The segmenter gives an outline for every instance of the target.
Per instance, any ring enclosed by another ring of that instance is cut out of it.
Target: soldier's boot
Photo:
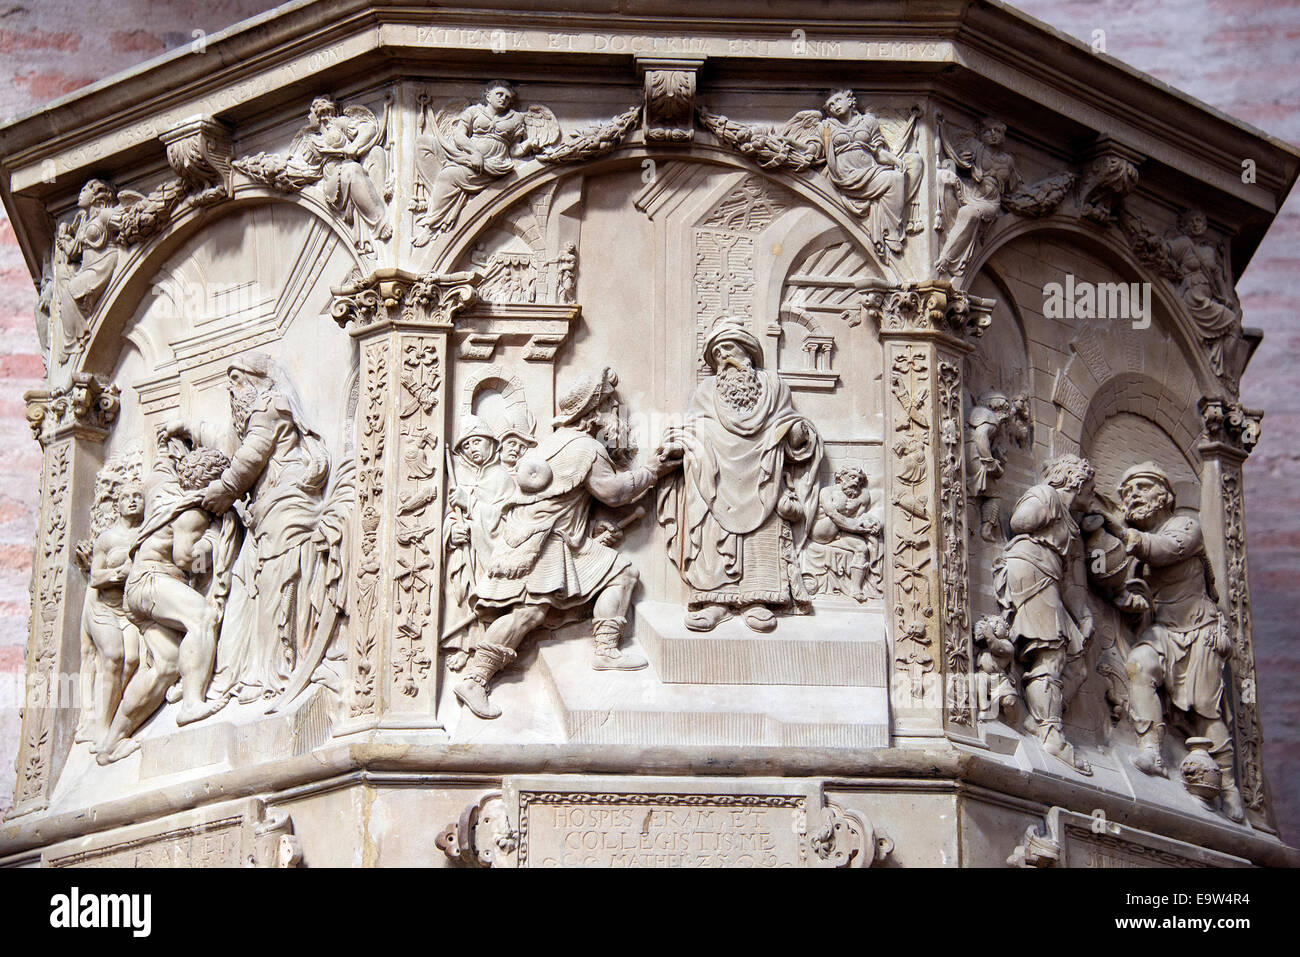
[[[1230,739],[1225,743],[1210,751],[1221,771],[1221,791],[1220,796],[1223,813],[1232,821],[1240,823],[1245,820],[1245,806],[1236,782],[1234,753]]]
[[[625,617],[597,618],[593,623],[593,637],[594,645],[592,663],[592,669],[599,671],[609,670],[632,671],[644,669],[649,663],[643,655],[629,649],[620,650],[619,646],[627,620]]]
[[[518,656],[510,647],[485,642],[478,645],[465,678],[454,687],[454,694],[473,714],[484,719],[493,719],[501,716],[501,710],[488,697],[488,685],[494,675]]]
[[[1165,734],[1165,724],[1153,724],[1147,731],[1140,734],[1139,742],[1140,750],[1132,759],[1132,764],[1146,775],[1167,777],[1167,770],[1162,757],[1162,745]]]

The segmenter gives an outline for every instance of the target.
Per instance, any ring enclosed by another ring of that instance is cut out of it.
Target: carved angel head
[[[503,80],[494,80],[484,88],[484,102],[498,114],[505,113],[514,106],[517,98],[516,92],[512,84]]]
[[[98,179],[91,179],[83,186],[78,199],[78,206],[83,209],[89,209],[99,206],[111,205],[116,202],[114,190],[105,181]]]
[[[1205,214],[1201,209],[1191,208],[1185,210],[1178,216],[1177,225],[1180,231],[1193,238],[1200,237],[1205,233],[1207,226],[1207,219]]]
[[[309,125],[314,129],[318,129],[325,121],[338,115],[338,105],[333,99],[327,96],[319,96],[312,101],[309,111]]]
[[[856,107],[856,97],[851,89],[840,89],[834,91],[828,96],[823,105],[823,112],[827,115],[839,120],[843,120],[852,115]]]
[[[998,147],[1005,141],[1006,125],[998,119],[991,117],[986,117],[980,120],[979,129],[979,135],[982,142],[991,147]]]

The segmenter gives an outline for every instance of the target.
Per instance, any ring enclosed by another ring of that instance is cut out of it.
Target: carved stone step
[[[575,639],[545,642],[539,649],[539,658],[561,716],[567,740],[575,742],[650,745],[727,745],[868,748],[889,746],[888,704],[886,688],[793,686],[789,684],[665,684],[653,665],[642,672],[594,672],[589,667],[590,641]]]
[[[684,610],[680,605],[644,602],[636,607],[636,632],[661,680],[670,683],[796,685],[885,688],[887,684],[887,656],[885,619],[882,609],[843,611],[818,610],[811,616],[779,617],[776,631],[765,635],[750,630],[738,616],[727,620],[708,633],[692,632],[684,625]]]

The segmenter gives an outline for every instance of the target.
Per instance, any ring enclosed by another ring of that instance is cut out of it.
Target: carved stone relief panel
[[[379,774],[444,759],[472,776],[448,785],[477,795],[431,844],[456,865],[866,866],[887,860],[892,844],[851,782],[829,803],[817,779],[596,777],[591,764],[666,754],[690,767],[702,751],[762,749],[791,774],[809,754],[934,750],[936,768],[995,763],[1219,829],[1267,825],[1246,571],[1241,461],[1258,438],[1258,417],[1234,398],[1249,345],[1229,273],[1228,223],[1158,206],[1141,179],[1150,160],[1120,141],[1058,142],[1064,121],[1035,124],[1048,105],[999,118],[905,70],[883,88],[813,90],[805,76],[746,88],[749,66],[686,48],[575,76],[505,55],[500,76],[477,75],[474,56],[362,77],[332,68],[320,83],[175,125],[72,192],[59,181],[38,316],[52,374],[27,400],[27,418],[43,449],[41,537],[34,573],[29,700],[19,743],[18,811],[84,814],[103,781],[119,797],[206,775],[286,768],[289,753]],[[302,849],[284,812],[241,806],[58,850],[47,863],[301,863]],[[1183,852],[1110,831],[1087,844],[1062,810],[1012,853],[1018,863],[1173,861]],[[520,768],[553,756],[573,774],[503,779],[498,754]],[[83,689],[78,709],[57,706],[60,677]]]

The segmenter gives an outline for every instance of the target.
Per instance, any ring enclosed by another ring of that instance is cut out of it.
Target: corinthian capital
[[[340,286],[332,288],[331,314],[342,329],[351,324],[354,331],[383,322],[412,322],[451,326],[457,313],[475,301],[478,287],[485,277],[478,270],[445,274],[430,273],[419,276],[397,269],[378,269],[365,278],[355,271]]]
[[[892,284],[876,279],[868,279],[862,286],[861,308],[877,325],[882,333],[921,333],[942,334],[962,341],[979,337],[990,322],[994,301],[971,295],[957,288],[949,280],[933,280]]]
[[[74,434],[81,437],[102,440],[117,416],[120,406],[120,391],[116,385],[106,383],[93,373],[74,373],[71,383],[51,391],[35,390],[24,393],[27,420],[35,438],[43,445],[52,440]]]

